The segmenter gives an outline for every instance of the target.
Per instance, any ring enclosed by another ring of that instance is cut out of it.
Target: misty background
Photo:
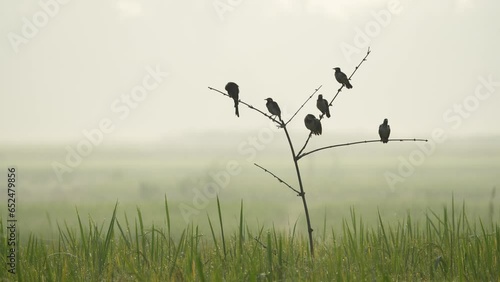
[[[491,196],[493,187],[498,187],[500,163],[500,129],[498,125],[500,102],[500,21],[497,16],[500,2],[491,0],[403,1],[224,1],[65,1],[36,1],[0,2],[0,96],[0,170],[15,165],[19,171],[19,216],[33,220],[26,229],[73,218],[75,207],[106,217],[117,200],[125,210],[140,206],[151,219],[162,218],[163,199],[166,194],[180,225],[184,222],[180,204],[194,205],[195,191],[213,183],[211,175],[225,171],[228,162],[236,162],[241,169],[220,192],[221,202],[237,209],[243,199],[250,218],[285,226],[302,216],[302,206],[295,195],[252,164],[256,162],[296,185],[289,151],[284,135],[259,114],[240,105],[240,118],[235,117],[231,100],[207,88],[223,89],[228,80],[240,85],[240,99],[265,111],[265,98],[272,97],[281,107],[284,119],[288,119],[315,89],[322,87],[318,93],[330,101],[340,85],[334,80],[332,67],[340,67],[348,76],[365,55],[369,45],[372,52],[351,80],[354,88],[342,91],[331,109],[332,118],[322,120],[324,135],[312,138],[307,151],[325,145],[378,138],[378,126],[387,117],[392,129],[391,138],[423,138],[431,140],[427,145],[411,143],[368,144],[325,151],[305,158],[301,164],[315,224],[325,213],[332,222],[349,213],[349,206],[364,207],[368,216],[378,208],[389,215],[403,216],[407,208],[416,213],[449,202],[453,192],[458,201],[467,200],[476,214],[487,214],[490,201],[499,201]],[[295,147],[300,148],[308,135],[302,119],[308,113],[318,114],[314,96],[289,126]],[[68,165],[68,153],[87,141],[93,143],[75,166]],[[214,197],[209,198],[190,219],[204,221],[215,205]],[[54,167],[56,163],[71,169],[60,178]],[[413,164],[409,160],[413,152],[422,152],[423,160]],[[391,185],[386,173],[398,175],[403,180]],[[410,162],[408,176],[401,176],[401,164]],[[439,143],[432,135],[436,130],[445,135]],[[4,184],[6,171],[0,178]]]

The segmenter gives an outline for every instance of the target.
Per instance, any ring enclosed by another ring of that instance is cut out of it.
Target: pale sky
[[[413,0],[389,1],[311,0],[307,1],[265,0],[254,1],[236,0],[171,1],[159,0],[120,0],[114,1],[42,0],[38,1],[0,1],[0,8],[0,120],[0,143],[74,142],[82,138],[84,130],[91,131],[105,123],[104,142],[156,142],[192,133],[212,131],[245,132],[269,126],[267,119],[244,107],[240,108],[241,118],[235,117],[231,100],[206,88],[210,86],[222,90],[228,81],[239,83],[241,99],[265,111],[265,98],[271,97],[279,103],[285,118],[290,116],[318,86],[323,85],[319,93],[330,100],[339,87],[331,68],[339,66],[348,76],[363,57],[369,44],[372,52],[351,81],[353,89],[343,91],[331,110],[333,118],[323,121],[323,130],[329,132],[373,134],[385,117],[393,129],[391,137],[429,137],[434,128],[442,128],[451,133],[465,136],[500,135],[500,25],[498,0]],[[302,120],[307,113],[318,114],[315,104],[316,95],[289,126],[292,131],[308,135]],[[138,95],[136,100],[125,102],[121,95],[131,97],[132,92]]]

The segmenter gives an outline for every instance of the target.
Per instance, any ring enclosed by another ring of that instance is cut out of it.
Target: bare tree
[[[307,152],[305,150],[313,134],[314,133],[319,133],[311,130],[304,144],[296,154],[287,126],[314,95],[321,89],[322,85],[320,85],[306,100],[297,110],[288,121],[284,122],[280,115],[276,115],[275,109],[271,115],[270,115],[247,103],[239,99],[239,103],[246,106],[250,109],[258,112],[271,120],[278,125],[279,128],[283,129],[291,151],[292,158],[295,168],[299,189],[294,188],[282,179],[267,169],[255,163],[253,164],[265,172],[270,174],[292,191],[301,197],[304,209],[307,224],[310,250],[311,256],[314,257],[313,231],[306,199],[305,194],[305,190],[303,185],[299,162],[302,158],[320,151],[339,147],[378,142],[382,141],[379,139],[358,141],[340,144],[335,144],[328,146],[317,148]],[[369,47],[365,56],[347,79],[347,81],[343,81],[342,86],[338,89],[336,94],[328,104],[330,108],[333,104],[333,103],[342,90],[346,85],[350,85],[349,81],[359,68],[367,59],[367,58],[371,52]],[[402,142],[407,141],[420,141],[427,142],[427,139],[420,139],[412,138],[410,139],[388,139],[387,142],[396,141]],[[209,89],[220,93],[231,98],[232,96],[212,87],[208,87]],[[324,114],[321,114],[317,120],[322,121]],[[268,107],[270,112],[273,109]]]

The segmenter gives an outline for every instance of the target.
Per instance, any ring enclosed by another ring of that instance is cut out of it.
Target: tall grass
[[[239,281],[292,281],[303,280],[326,281],[394,281],[434,280],[495,281],[500,280],[500,226],[493,222],[486,224],[480,219],[470,220],[467,216],[465,203],[458,209],[452,199],[451,206],[438,211],[428,210],[423,222],[414,222],[409,214],[403,222],[388,223],[379,215],[377,226],[367,226],[353,208],[349,218],[344,220],[340,231],[328,230],[324,224],[322,236],[315,238],[316,252],[314,259],[310,256],[307,236],[296,233],[295,226],[289,231],[278,230],[272,226],[250,230],[245,221],[242,201],[239,216],[239,225],[235,233],[225,233],[223,222],[225,216],[222,204],[218,201],[217,224],[207,215],[210,228],[208,236],[196,226],[190,225],[180,232],[180,236],[172,237],[168,202],[165,197],[165,226],[146,226],[139,209],[132,222],[127,216],[121,223],[117,218],[118,204],[114,205],[109,222],[99,224],[90,219],[85,223],[80,220],[80,214],[76,213],[79,224],[76,229],[63,224],[58,226],[57,240],[45,241],[32,233],[26,242],[21,242],[16,276],[3,271],[0,277],[8,281]],[[5,238],[0,244],[1,254],[8,253]],[[5,237],[3,218],[0,222],[0,236]],[[6,257],[2,255],[1,261],[4,266]]]

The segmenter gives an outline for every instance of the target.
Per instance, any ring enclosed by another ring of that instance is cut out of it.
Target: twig
[[[299,108],[294,114],[285,124],[286,125],[291,121],[304,106],[321,88],[322,86],[321,84],[306,100]]]
[[[361,61],[355,68],[355,69],[351,74],[348,79],[350,80],[353,75],[355,74],[358,69],[366,59],[371,52],[369,46],[367,52],[365,56]],[[306,147],[312,135],[312,132],[310,132],[308,138],[307,138],[305,143],[299,152],[296,157],[299,158],[299,157]],[[332,106],[333,103],[336,98],[342,90],[344,86],[342,83],[342,86],[338,89],[336,94],[333,98],[328,105],[329,107]],[[320,122],[325,114],[321,114],[319,117]],[[307,102],[310,98],[309,99],[305,101]]]
[[[315,150],[310,151],[297,156],[297,160],[301,159],[303,157],[316,152],[323,150],[337,147],[348,146],[352,145],[368,143],[381,142],[381,141],[382,140],[379,139],[375,140],[369,140],[352,142],[340,144],[332,145],[315,149]],[[389,139],[388,142],[393,142],[398,141],[403,142],[408,141],[419,142],[419,141],[423,142],[427,142],[429,140],[425,139],[418,139],[415,138],[411,139]]]
[[[354,74],[364,61],[366,61],[366,59],[371,52],[370,48],[369,46],[366,54],[362,61],[357,65],[359,66],[356,66],[354,71],[349,77],[350,80],[351,78]]]
[[[303,152],[307,145],[312,135],[312,131],[311,131],[308,136],[306,140],[306,141],[303,146],[299,152],[295,157],[298,161],[299,158],[297,157],[300,156],[302,152]]]
[[[258,112],[265,116],[274,122],[280,125],[279,127],[283,127],[283,121],[279,121],[274,118],[270,115],[269,115],[255,107],[239,99],[239,103],[240,103],[248,107],[249,108]],[[210,90],[215,91],[220,93],[226,96],[230,97],[229,95],[217,89],[210,87],[207,88]]]
[[[260,168],[266,172],[270,174],[274,177],[281,183],[282,183],[295,192],[300,196],[300,192],[292,187],[286,182],[274,174],[270,171],[261,166],[256,163],[254,163],[254,165]]]

